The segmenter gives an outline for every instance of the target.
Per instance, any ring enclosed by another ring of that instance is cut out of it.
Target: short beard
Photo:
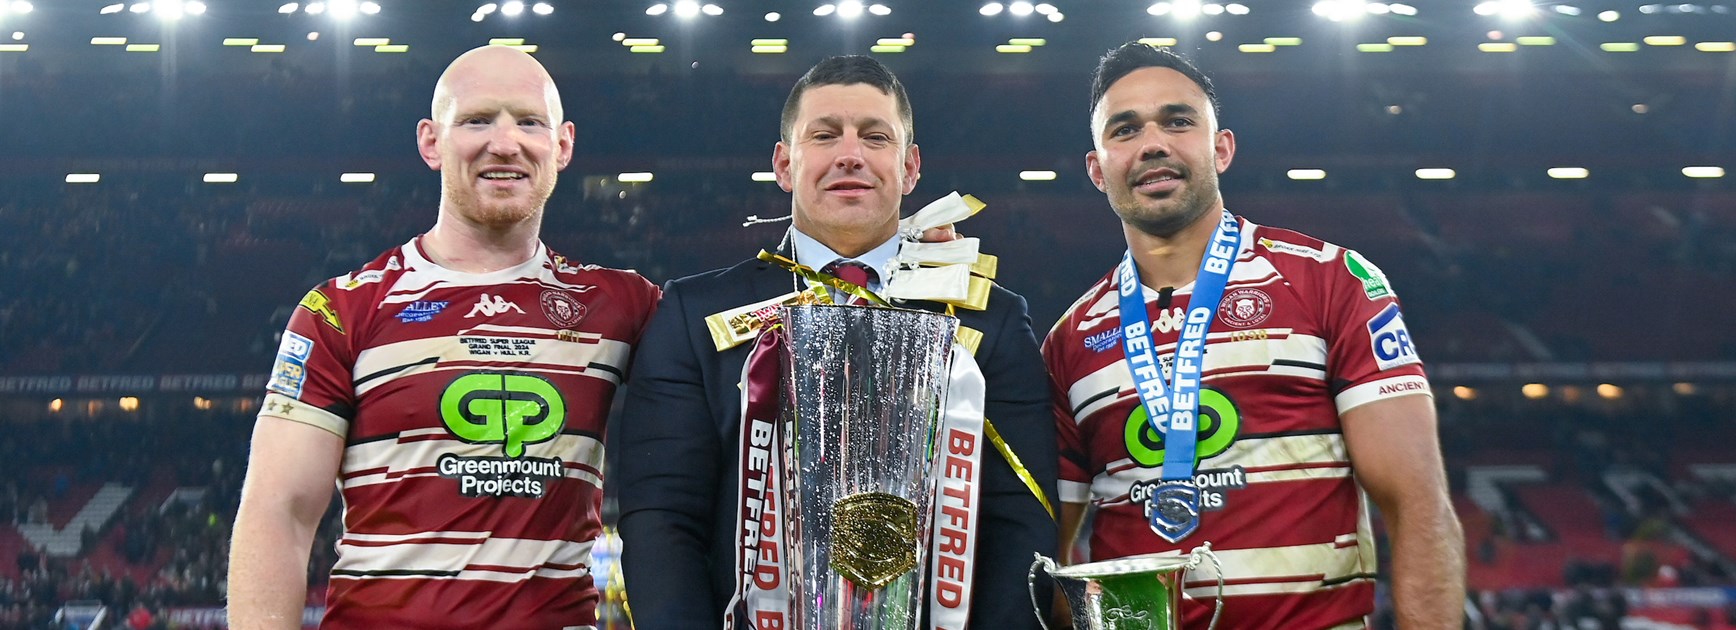
[[[1184,198],[1179,200],[1181,206],[1172,212],[1160,213],[1153,217],[1136,203],[1115,206],[1114,209],[1123,222],[1146,234],[1161,238],[1171,238],[1197,221],[1215,205],[1216,195],[1210,195],[1206,189],[1190,187]],[[1206,185],[1211,182],[1199,182]]]

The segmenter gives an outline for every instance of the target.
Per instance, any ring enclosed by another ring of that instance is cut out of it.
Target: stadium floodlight
[[[645,183],[653,181],[655,175],[650,172],[626,172],[617,174],[617,181],[624,183]]]
[[[185,12],[191,15],[203,15],[207,10],[207,5],[197,0],[194,0],[189,2],[185,3],[184,8]]]
[[[1582,10],[1576,6],[1570,5],[1557,5],[1552,7],[1554,11],[1562,15],[1571,16],[1578,16],[1582,14]]]
[[[832,4],[824,4],[815,8],[813,12],[815,16],[825,17],[833,14],[838,8]]]
[[[125,3],[116,3],[114,4],[107,5],[100,9],[99,14],[106,15],[117,13],[125,10]]]
[[[29,48],[29,44],[0,44],[0,52],[27,52]]]
[[[1048,20],[1053,23],[1058,23],[1064,20],[1065,18],[1064,14],[1058,12],[1047,15]]]
[[[1391,8],[1389,4],[1378,2],[1373,2],[1365,4],[1365,12],[1372,15],[1385,15],[1391,12]]]
[[[1222,5],[1214,3],[1210,3],[1202,6],[1202,12],[1208,15],[1220,15],[1224,13],[1224,9]]]
[[[1171,10],[1171,5],[1167,2],[1159,2],[1148,6],[1147,13],[1154,16],[1160,16],[1168,14]]]
[[[1057,8],[1053,5],[1048,3],[1039,3],[1034,6],[1034,10],[1038,14],[1046,16],[1057,12]]]
[[[537,2],[532,7],[533,13],[543,16],[551,15],[554,11],[554,7],[550,4],[545,2]]]
[[[1173,3],[1173,14],[1178,18],[1186,20],[1198,17],[1203,11],[1202,3],[1198,0],[1178,0]]]
[[[664,3],[658,3],[651,6],[646,9],[646,14],[652,16],[658,16],[668,12],[669,6]]]
[[[1578,167],[1555,167],[1550,168],[1546,171],[1548,176],[1553,179],[1586,179],[1589,175],[1589,169]]]
[[[868,11],[872,14],[878,16],[885,16],[891,14],[891,8],[883,4],[876,3],[869,6]]]
[[[213,172],[211,173],[204,173],[202,182],[207,183],[234,183],[238,181],[238,174],[234,173],[219,173]]]
[[[1322,169],[1291,169],[1287,171],[1287,177],[1292,180],[1305,181],[1313,181],[1326,179],[1326,172]]]
[[[65,183],[74,184],[81,184],[98,183],[100,180],[100,174],[96,173],[69,173],[65,178]]]
[[[1597,17],[1600,21],[1608,23],[1609,22],[1614,22],[1620,19],[1620,12],[1613,10],[1606,10],[1599,13]]]
[[[171,21],[178,19],[184,15],[184,7],[181,0],[157,0],[150,11],[160,19]]]
[[[1227,12],[1233,15],[1247,15],[1250,13],[1250,9],[1245,5],[1238,3],[1231,3],[1224,6]]]
[[[330,15],[339,20],[347,20],[356,16],[359,12],[359,7],[354,0],[329,0],[328,7]]]
[[[998,2],[990,2],[983,5],[979,10],[979,14],[986,16],[994,16],[1000,14],[1004,9],[1004,5]]]
[[[511,17],[522,14],[525,9],[524,3],[519,0],[510,0],[501,5],[500,14]]]
[[[373,183],[376,178],[376,174],[369,172],[352,172],[350,173],[342,173],[340,176],[340,182],[345,183]]]
[[[1405,16],[1417,16],[1417,9],[1411,5],[1398,3],[1392,3],[1387,6],[1393,14]]]
[[[752,181],[759,182],[776,182],[776,177],[774,172],[754,172],[751,176]]]
[[[324,2],[311,2],[304,6],[304,12],[310,15],[317,15],[322,14],[326,11],[326,6]]]
[[[1682,36],[1648,36],[1642,39],[1647,45],[1654,46],[1681,46],[1686,44],[1686,38]]]
[[[35,9],[30,2],[23,0],[16,0],[10,3],[0,2],[0,16],[9,12],[21,14],[26,14],[31,12]]]
[[[698,16],[701,11],[701,7],[697,0],[678,0],[673,7],[673,11],[674,15],[680,18],[689,19]]]
[[[150,11],[152,7],[150,3],[146,2],[132,4],[129,8],[129,11],[136,14],[142,14]]]
[[[1057,172],[1052,170],[1029,170],[1027,171],[1020,171],[1019,176],[1020,180],[1025,181],[1054,181],[1057,177]]]
[[[1364,7],[1365,3],[1359,0],[1323,0],[1313,4],[1311,9],[1314,14],[1325,18],[1330,21],[1337,22],[1357,20],[1370,12]]]
[[[1022,0],[1018,0],[1010,4],[1008,10],[1012,15],[1021,17],[1030,15],[1036,10],[1032,3]]]
[[[91,45],[112,46],[124,45],[128,42],[126,37],[110,37],[100,36],[98,37],[92,37],[90,41]]]
[[[1725,41],[1721,42],[1699,42],[1695,44],[1695,49],[1702,52],[1716,52],[1723,53],[1736,52],[1736,42]],[[20,39],[16,34],[14,39]]]
[[[1473,9],[1476,14],[1486,16],[1495,15],[1507,20],[1516,20],[1531,17],[1538,12],[1536,6],[1529,0],[1491,0],[1477,4]]]
[[[292,14],[300,9],[299,3],[295,2],[291,2],[281,5],[278,10],[278,13],[283,14]]]
[[[1725,175],[1725,171],[1722,167],[1714,166],[1689,166],[1682,169],[1683,175],[1690,178],[1720,178]]]
[[[778,22],[781,18],[781,14],[777,12],[768,12],[764,18],[767,22]]]
[[[475,14],[485,16],[491,14],[497,11],[499,7],[496,3],[491,2],[479,6]]]
[[[1448,168],[1424,168],[1415,170],[1416,177],[1425,180],[1448,180],[1452,179],[1456,176],[1456,172],[1452,169]]]
[[[377,15],[381,9],[380,5],[374,2],[369,1],[360,3],[360,12],[366,15]]]
[[[710,16],[717,16],[723,14],[723,9],[719,5],[707,3],[700,8],[703,14]]]
[[[837,4],[837,15],[842,18],[851,19],[858,17],[864,12],[865,8],[859,0],[845,0]]]

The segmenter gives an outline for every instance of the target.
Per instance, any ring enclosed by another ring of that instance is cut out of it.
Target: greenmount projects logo
[[[474,372],[458,377],[442,392],[439,408],[446,429],[457,439],[472,444],[500,444],[505,457],[442,455],[436,464],[440,476],[459,480],[461,494],[468,496],[514,496],[540,498],[546,494],[548,485],[564,474],[564,462],[557,458],[526,457],[526,446],[551,440],[558,436],[565,424],[566,412],[565,402],[557,388],[544,378],[528,374],[493,372]]]
[[[1195,465],[1226,452],[1238,437],[1241,427],[1239,411],[1231,399],[1217,389],[1206,387],[1199,390],[1198,415],[1198,436]],[[1144,404],[1136,404],[1126,423],[1124,439],[1130,458],[1141,467],[1160,468],[1164,464],[1165,450],[1164,435],[1151,426]],[[1224,469],[1197,469],[1193,482],[1201,491],[1201,509],[1206,511],[1219,510],[1225,505],[1225,491],[1246,488],[1246,473],[1239,465]],[[1157,480],[1135,482],[1130,489],[1130,498],[1135,505],[1141,505],[1158,484]]]

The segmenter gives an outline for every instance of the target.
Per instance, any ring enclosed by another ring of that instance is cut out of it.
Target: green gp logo
[[[1231,400],[1216,389],[1205,387],[1199,391],[1198,433],[1195,463],[1221,454],[1233,444],[1240,431],[1239,411]],[[1136,404],[1128,417],[1123,437],[1130,457],[1142,467],[1161,467],[1165,456],[1164,436],[1151,426],[1144,404]]]
[[[564,400],[552,383],[538,376],[506,373],[478,372],[465,375],[453,381],[441,395],[440,414],[448,430],[460,440],[471,443],[503,443],[506,456],[516,458],[524,454],[524,445],[547,441],[558,434],[564,426],[565,414]]]

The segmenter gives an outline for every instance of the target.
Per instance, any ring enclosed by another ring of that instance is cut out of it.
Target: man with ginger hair
[[[286,327],[258,420],[231,551],[229,583],[230,626],[240,628],[301,628],[309,550],[335,483],[342,495],[344,528],[330,582],[323,628],[580,628],[593,626],[598,596],[589,569],[591,547],[599,537],[603,432],[610,402],[659,292],[635,273],[583,265],[550,251],[538,238],[544,205],[573,154],[574,125],[564,120],[560,97],[547,71],[528,54],[492,45],[467,52],[446,68],[435,88],[431,117],[417,124],[418,152],[443,181],[438,218],[432,229],[352,272],[323,283],[305,296]]]

